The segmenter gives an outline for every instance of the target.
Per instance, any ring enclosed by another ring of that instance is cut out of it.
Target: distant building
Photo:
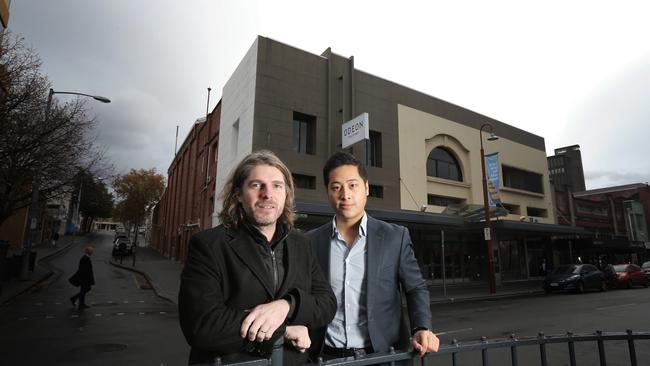
[[[151,220],[151,245],[166,256],[183,261],[187,254],[189,240],[190,236],[199,231],[211,228],[216,190],[215,184],[216,164],[219,139],[219,124],[221,112],[221,101],[207,117],[200,118],[194,123],[187,136],[181,145],[168,170],[168,182],[165,191],[154,209]]]
[[[561,191],[580,192],[586,190],[583,166],[579,144],[555,149],[555,155],[547,157],[548,161],[549,175],[552,183],[556,190]]]

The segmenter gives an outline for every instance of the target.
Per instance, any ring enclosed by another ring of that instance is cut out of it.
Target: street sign
[[[483,240],[491,240],[491,236],[490,229],[488,228],[484,228],[484,237],[485,239]]]
[[[364,113],[347,122],[343,123],[342,128],[342,148],[346,148],[350,146],[355,143],[365,139],[369,139],[369,117],[367,112]]]

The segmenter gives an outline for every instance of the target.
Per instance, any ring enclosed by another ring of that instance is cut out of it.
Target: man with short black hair
[[[416,260],[408,230],[404,227],[374,219],[365,212],[365,208],[369,187],[365,167],[353,156],[345,152],[336,152],[326,163],[322,171],[329,201],[336,214],[332,221],[308,233],[322,269],[329,280],[337,300],[337,313],[328,327],[315,330],[311,333],[314,347],[322,351],[323,356],[328,359],[352,356],[359,353],[386,352],[392,346],[397,348],[400,344],[400,334],[402,301],[400,289],[404,291],[409,314],[412,346],[419,355],[438,350],[439,340],[431,330],[431,318],[429,292]]]

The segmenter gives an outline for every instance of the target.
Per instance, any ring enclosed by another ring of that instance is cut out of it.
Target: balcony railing
[[[535,353],[540,365],[545,366],[549,365],[549,353],[556,356],[559,352],[566,356],[569,360],[560,361],[563,365],[568,361],[569,365],[574,366],[578,365],[575,344],[580,343],[586,343],[596,346],[600,366],[608,365],[605,342],[622,341],[627,344],[627,353],[629,357],[629,365],[638,366],[636,344],[643,340],[650,340],[650,332],[634,332],[629,329],[625,332],[606,332],[597,331],[592,334],[574,334],[569,332],[564,335],[552,335],[548,336],[541,333],[537,336],[519,338],[513,334],[507,339],[489,340],[484,337],[480,341],[462,343],[454,340],[451,344],[441,346],[437,353],[427,355],[422,360],[422,365],[428,364],[462,366],[477,363],[473,358],[471,363],[464,363],[460,356],[472,355],[476,358],[480,358],[483,366],[509,364],[503,360],[503,350],[509,350],[509,363],[513,366],[527,363],[519,363],[520,352],[525,351],[528,360],[531,356],[531,352]],[[320,358],[318,363],[312,365],[343,366],[355,366],[385,364],[395,365],[395,362],[419,359],[413,352],[396,351],[392,350],[388,352],[324,361]],[[218,358],[208,365],[213,366],[223,366],[227,365],[248,366],[282,365],[283,348],[281,340],[275,346],[271,358],[235,363],[224,363]],[[563,353],[556,347],[552,352],[547,349],[547,345],[560,345],[566,343]],[[502,359],[494,358],[495,363],[490,363],[490,355],[497,353]],[[650,350],[650,344],[643,344],[641,349]],[[615,364],[620,365],[625,361],[618,357]],[[590,361],[581,365],[594,365]],[[646,360],[643,364],[647,364],[650,360]],[[501,352],[495,351],[501,349]]]

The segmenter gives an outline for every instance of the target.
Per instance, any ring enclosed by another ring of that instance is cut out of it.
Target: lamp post
[[[487,180],[486,174],[485,159],[483,144],[483,129],[489,130],[490,134],[487,141],[493,141],[499,139],[493,132],[493,128],[491,124],[487,123],[481,126],[479,131],[480,143],[480,149],[482,173],[482,182],[484,206],[485,223],[484,236],[487,245],[488,257],[488,273],[489,289],[491,294],[496,293],[495,266],[494,260],[490,213],[488,201]]]
[[[25,241],[20,276],[21,280],[29,280],[29,265],[33,240],[34,236],[34,232],[37,226],[37,212],[39,207],[38,203],[39,199],[40,179],[39,171],[40,167],[37,166],[34,173],[32,188],[32,193],[29,214],[29,219],[27,225],[27,233]],[[43,118],[44,124],[47,124],[49,117],[53,96],[55,94],[65,94],[82,96],[92,98],[103,103],[110,103],[110,99],[102,96],[86,94],[84,93],[74,92],[56,91],[50,88],[46,105],[45,113]]]

